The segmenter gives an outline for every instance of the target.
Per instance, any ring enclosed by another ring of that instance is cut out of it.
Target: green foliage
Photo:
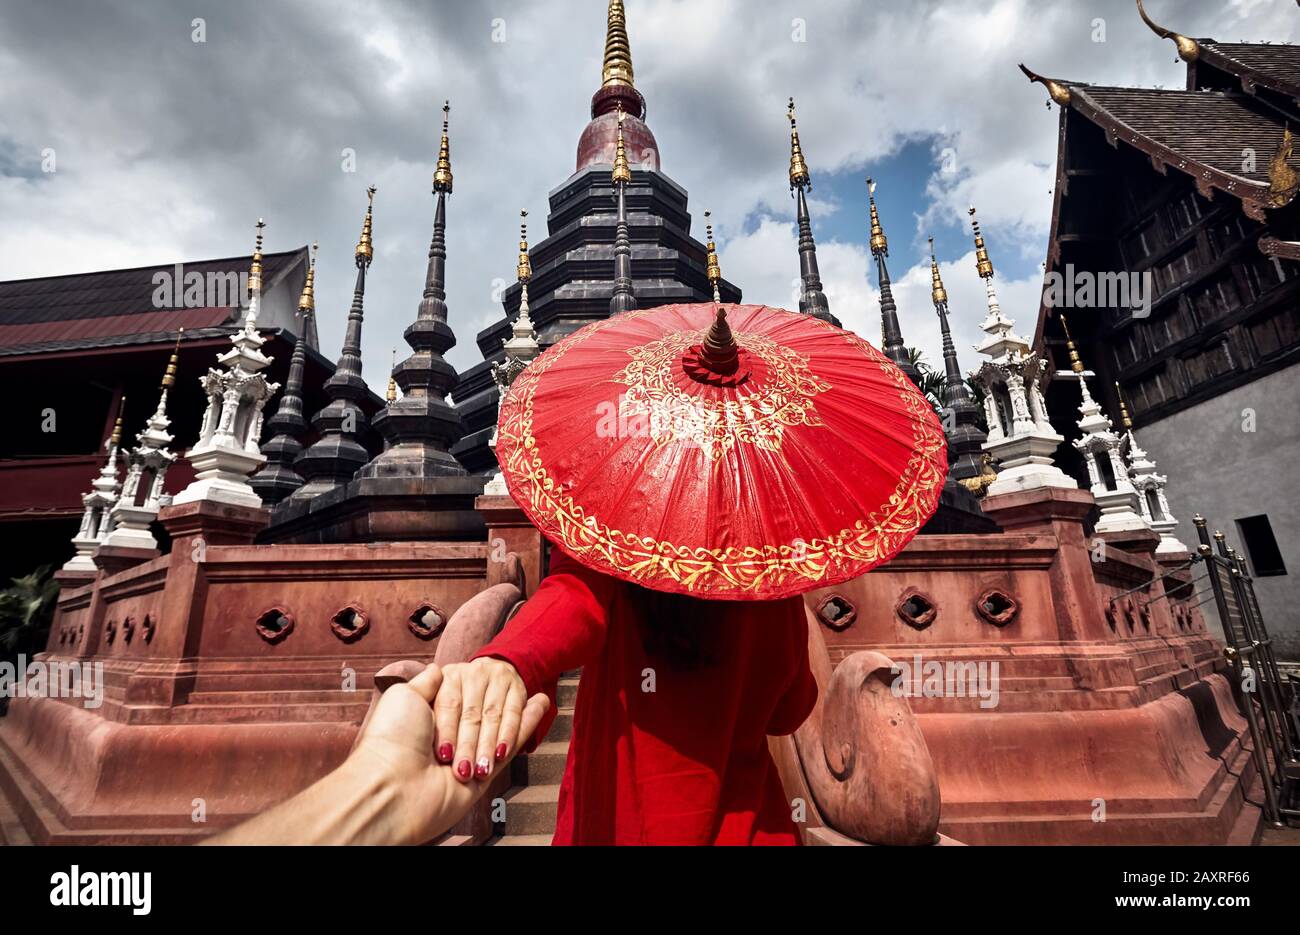
[[[942,369],[933,369],[924,359],[924,353],[919,348],[909,347],[905,349],[910,361],[917,369],[921,376],[919,388],[942,419],[944,409],[944,393],[946,386],[946,372]],[[977,416],[979,428],[987,433],[987,426],[983,408],[983,389],[967,377],[964,382],[978,405]]]
[[[0,591],[0,659],[11,661],[21,654],[29,655],[42,651],[53,616],[59,587],[52,577],[52,566],[42,566],[29,574],[13,579],[10,587]]]

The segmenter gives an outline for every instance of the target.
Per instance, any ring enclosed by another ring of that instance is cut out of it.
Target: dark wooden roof
[[[1204,197],[1212,197],[1212,188],[1238,197],[1247,215],[1262,221],[1265,210],[1280,208],[1294,200],[1298,191],[1272,192],[1268,175],[1270,161],[1282,142],[1285,119],[1277,110],[1247,94],[1238,92],[1110,87],[1056,80],[1056,85],[1069,91],[1068,106],[1102,128],[1111,144],[1126,143],[1145,153],[1162,172],[1171,167],[1192,176]],[[1244,159],[1247,152],[1254,152],[1253,166]]]
[[[1087,86],[1074,86],[1079,102],[1094,112],[1083,111],[1127,142],[1135,144],[1142,138],[1176,158],[1165,161],[1185,171],[1193,165],[1209,167],[1240,181],[1268,188],[1267,163],[1282,139],[1283,127],[1275,112],[1242,93]],[[1244,166],[1243,153],[1249,150],[1256,154],[1253,168]]]
[[[1246,91],[1256,85],[1267,87],[1300,100],[1300,47],[1287,44],[1237,43],[1218,42],[1213,40],[1197,40],[1206,61],[1239,77]]]
[[[0,356],[175,340],[176,329],[185,327],[187,341],[228,333],[239,315],[239,306],[188,308],[156,308],[154,274],[174,271],[176,263],[115,270],[0,282]],[[305,248],[263,255],[264,281],[268,290],[294,267],[306,261]],[[184,273],[247,273],[252,256],[243,256],[183,263]]]

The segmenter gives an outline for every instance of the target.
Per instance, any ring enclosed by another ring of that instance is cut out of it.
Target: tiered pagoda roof
[[[644,120],[645,100],[635,87],[622,3],[615,0],[610,6],[602,84],[592,97],[591,119],[580,138],[574,175],[549,194],[548,236],[532,247],[529,304],[538,342],[544,348],[585,325],[608,317],[616,283],[616,242],[618,238],[618,188],[623,185],[633,291],[638,308],[711,300],[712,288],[706,277],[706,246],[692,236],[687,192],[661,170],[658,147]],[[491,471],[495,464],[488,442],[495,422],[499,392],[491,374],[491,364],[504,362],[503,342],[510,337],[519,306],[520,286],[515,282],[503,294],[504,317],[479,333],[476,340],[485,360],[463,372],[452,396],[461,414],[466,435],[452,451],[471,472]],[[617,156],[620,108],[625,149],[631,156],[631,181],[617,184],[611,178]],[[740,302],[741,290],[724,280],[719,287],[723,302]]]

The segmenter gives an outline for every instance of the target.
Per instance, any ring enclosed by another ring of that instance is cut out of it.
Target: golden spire
[[[127,399],[124,394],[120,399],[119,410],[111,436],[110,442],[113,447],[117,447],[120,443],[122,433],[123,417]]]
[[[355,256],[358,261],[370,262],[373,257],[372,228],[372,220],[373,198],[377,188],[372,184],[367,190],[369,202],[363,224],[361,236],[355,251]]]
[[[314,271],[318,246],[317,242],[313,242],[311,250],[311,256],[304,286],[297,306],[298,310],[304,317],[314,312]]]
[[[623,183],[630,183],[632,178],[626,154],[623,129],[624,112],[620,103],[617,110],[617,121],[616,152],[611,179],[614,184]]]
[[[626,25],[625,14],[622,0],[610,0],[608,8],[607,34],[602,72],[602,88],[614,85],[634,86],[634,76]]]
[[[452,193],[453,178],[450,161],[448,128],[449,124],[449,101],[445,101],[443,109],[443,125],[440,145],[436,168],[433,179],[433,192],[443,192]]]
[[[1072,371],[1076,374],[1083,374],[1085,370],[1083,363],[1071,336],[1065,316],[1063,312],[1058,312],[1058,316],[1061,322],[1066,338],[1068,354]]]
[[[1154,33],[1162,38],[1170,39],[1175,43],[1180,58],[1186,62],[1193,62],[1199,57],[1200,49],[1198,43],[1194,40],[1158,25],[1151,20],[1144,9],[1142,0],[1137,0],[1137,9],[1142,20]]]
[[[1119,405],[1122,425],[1127,430],[1131,430],[1133,426],[1123,393],[1119,383],[1115,381],[1114,385]]]
[[[796,187],[811,186],[809,172],[802,152],[796,122],[794,98],[789,97],[787,116],[790,123],[791,133],[791,155],[789,171],[789,182],[792,190]]]
[[[874,196],[875,184],[873,178],[867,177],[867,183],[869,194],[870,226],[870,249],[873,256],[888,255],[887,239],[880,222]]]
[[[1287,162],[1293,151],[1293,136],[1289,124],[1286,124],[1277,150],[1270,161],[1268,170],[1270,186],[1269,190],[1271,195],[1288,195],[1300,185],[1300,174]],[[1282,206],[1280,199],[1277,206]]]
[[[1071,103],[1072,97],[1070,89],[1064,84],[1053,79],[1047,78],[1032,71],[1021,63],[1019,67],[1031,82],[1042,83],[1047,90],[1052,101],[1062,107],[1066,107]]]
[[[177,366],[179,348],[184,332],[184,328],[179,328],[175,344],[167,366],[165,372],[161,385],[161,389],[165,391],[169,389],[174,385]]]
[[[265,225],[263,219],[259,218],[256,225],[255,251],[252,257],[248,281],[249,294],[261,292],[263,276],[262,254],[263,232]]]
[[[940,271],[935,257],[933,237],[929,237],[929,241],[931,260],[932,290],[932,301],[934,305],[946,304],[947,300],[947,295],[946,290],[941,279]]]
[[[710,221],[711,212],[706,209],[704,216],[706,220],[707,258],[706,274],[713,290],[713,300],[716,304],[721,302],[719,284],[721,277],[720,267],[716,251],[713,232],[713,227]]]
[[[390,374],[386,392],[386,401],[390,403],[397,401],[397,387],[393,373],[394,373],[396,364],[396,349],[394,345],[391,354]]]
[[[517,278],[520,283],[526,283],[530,281],[532,272],[527,239],[526,221],[527,211],[521,209],[520,239],[517,269]]]
[[[974,234],[974,240],[976,251],[977,272],[980,277],[987,280],[993,277],[994,269],[988,254],[976,214],[975,206],[970,206],[968,210]]]

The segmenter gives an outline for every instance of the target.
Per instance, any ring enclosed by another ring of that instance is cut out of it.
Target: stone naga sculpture
[[[773,738],[772,748],[790,799],[806,795],[810,800],[805,843],[830,844],[925,845],[936,842],[940,811],[940,797],[937,776],[923,735],[905,696],[896,694],[891,688],[896,676],[891,659],[875,651],[854,652],[833,669],[816,616],[809,611],[809,660],[820,691],[815,709],[792,738]]]

